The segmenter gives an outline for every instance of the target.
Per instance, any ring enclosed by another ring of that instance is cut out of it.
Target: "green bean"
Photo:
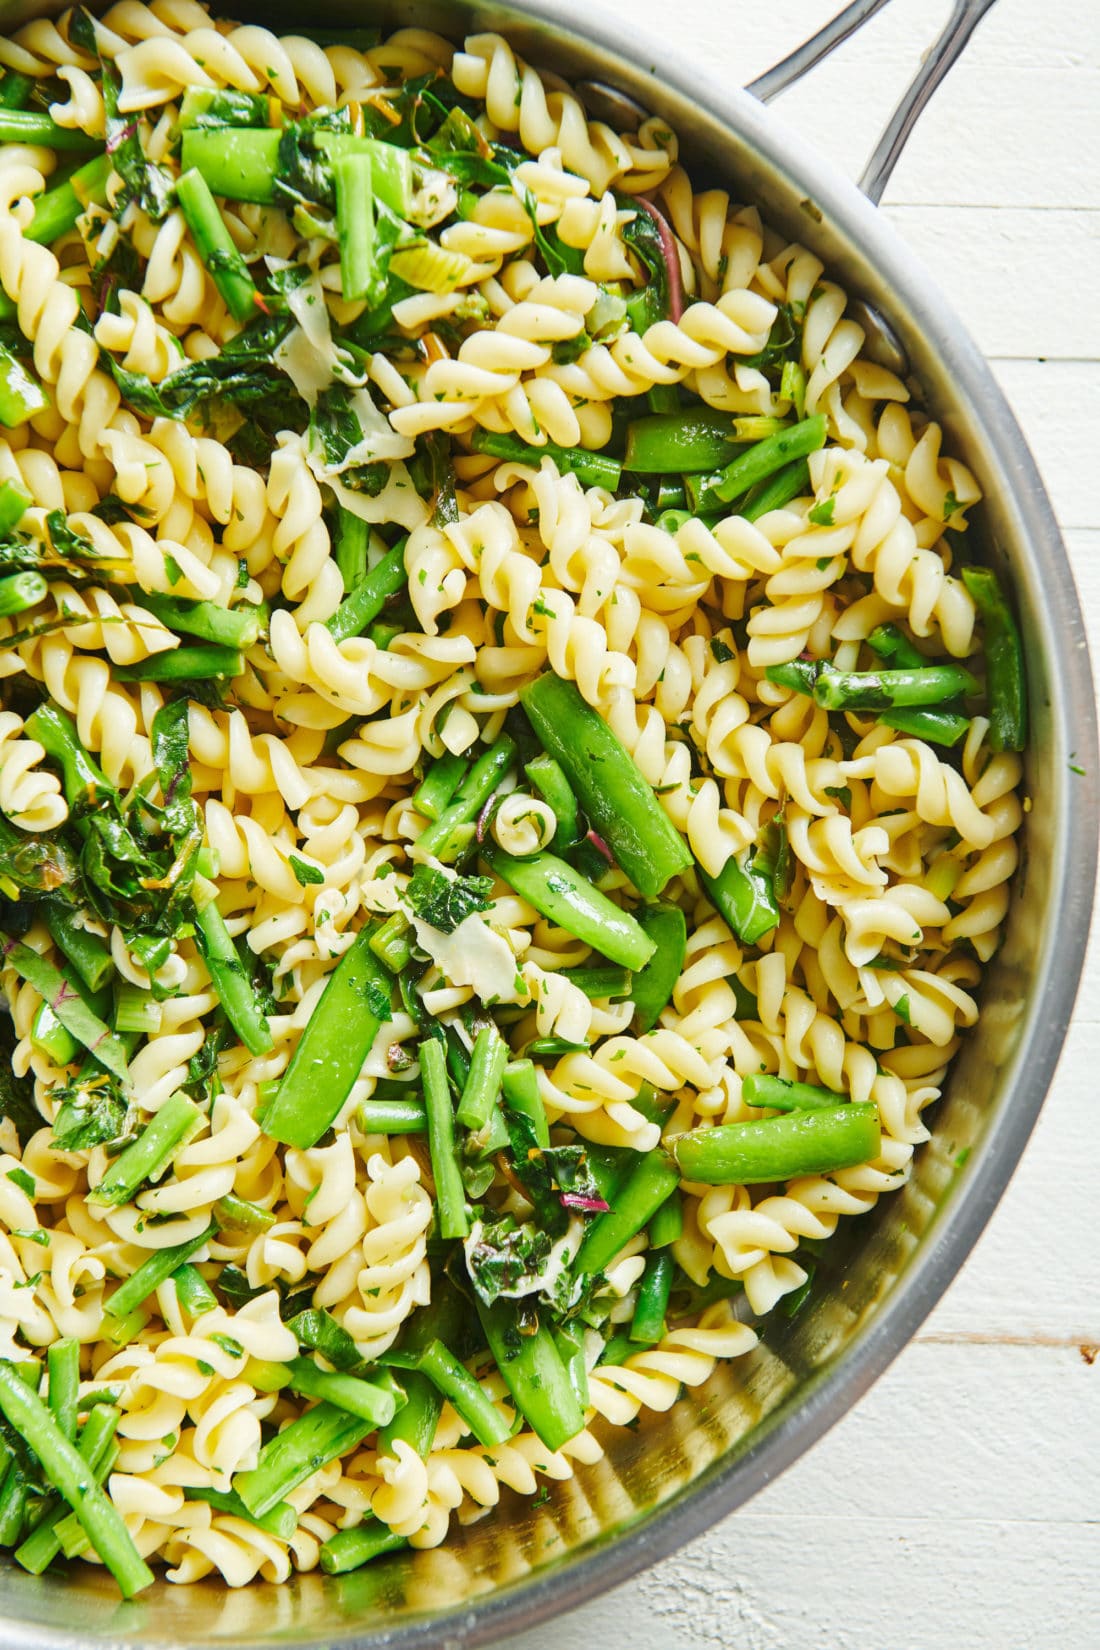
[[[1022,641],[1017,623],[995,573],[989,568],[969,566],[961,569],[962,579],[982,617],[986,665],[986,687],[989,709],[989,744],[994,751],[1023,751],[1027,741],[1027,687]]]
[[[921,669],[930,662],[905,635],[898,626],[892,623],[884,623],[875,627],[866,638],[866,645],[878,656],[885,659],[898,669]]]
[[[492,1024],[487,1024],[480,1029],[474,1042],[468,1075],[456,1113],[457,1122],[474,1132],[484,1129],[489,1120],[500,1089],[503,1072],[509,1053],[508,1046]]]
[[[149,1296],[186,1261],[209,1241],[216,1231],[216,1224],[211,1222],[201,1233],[178,1244],[154,1251],[114,1292],[104,1303],[104,1312],[116,1321],[121,1322],[140,1309]]]
[[[649,1222],[648,1231],[650,1249],[661,1249],[669,1247],[681,1237],[684,1223],[682,1198],[678,1190],[674,1190],[668,1198],[660,1205]]]
[[[273,1047],[269,1025],[251,980],[247,974],[214,898],[195,910],[196,939],[214,989],[230,1023],[245,1047],[256,1057],[266,1053]]]
[[[77,925],[71,908],[46,901],[43,906],[46,925],[52,939],[68,960],[77,974],[91,992],[97,992],[106,984],[114,970],[113,960],[108,946],[100,937]]]
[[[554,758],[544,752],[525,764],[524,773],[533,787],[554,812],[556,823],[555,833],[548,847],[562,857],[579,842],[582,834],[577,799],[561,766]]]
[[[812,697],[815,683],[820,670],[821,661],[797,659],[780,664],[766,666],[765,677],[769,682],[786,687],[795,692]]]
[[[289,1502],[279,1501],[260,1517],[255,1516],[238,1495],[231,1490],[221,1491],[205,1486],[186,1486],[183,1492],[188,1501],[201,1501],[209,1505],[218,1513],[241,1519],[284,1541],[290,1541],[294,1536],[298,1522],[298,1512]]]
[[[646,899],[658,896],[670,878],[687,868],[691,861],[686,845],[664,810],[646,778],[602,717],[584,701],[575,685],[547,671],[520,691],[520,699],[545,750],[559,762],[592,824],[607,843],[615,859]]]
[[[155,593],[141,592],[140,603],[172,630],[184,632],[231,651],[245,652],[255,644],[260,636],[262,613],[256,605],[246,605],[231,609],[209,601],[193,601]]]
[[[369,1513],[360,1524],[337,1532],[322,1544],[320,1551],[321,1570],[330,1575],[339,1575],[359,1568],[380,1555],[405,1547],[408,1539],[396,1533]]]
[[[640,907],[636,914],[638,922],[655,947],[652,957],[644,967],[633,976],[630,993],[635,1005],[634,1031],[637,1036],[652,1029],[671,998],[674,987],[682,971],[687,941],[687,929],[685,915],[677,906],[663,904]]]
[[[469,762],[465,756],[447,751],[443,756],[435,760],[411,799],[413,809],[431,822],[438,820],[453,798],[469,767]]]
[[[60,1429],[68,1439],[75,1440],[77,1431],[78,1395],[80,1379],[80,1345],[74,1338],[66,1337],[51,1344],[47,1350],[48,1388],[48,1406]]]
[[[176,183],[176,196],[200,257],[231,314],[238,321],[248,321],[256,312],[257,291],[249,269],[235,243],[206,181],[196,169],[182,172]]]
[[[397,1407],[392,1390],[346,1373],[322,1371],[311,1359],[299,1356],[281,1363],[268,1363],[252,1359],[247,1366],[248,1379],[259,1391],[270,1392],[287,1387],[303,1396],[324,1402],[366,1422],[373,1428],[387,1425],[393,1418]]]
[[[244,658],[238,649],[209,643],[184,644],[172,650],[154,654],[131,665],[113,667],[119,681],[150,682],[170,682],[200,680],[228,680],[244,674]]]
[[[32,570],[13,574],[0,579],[0,617],[10,617],[36,606],[44,597],[48,588],[47,581],[40,573]]]
[[[227,1232],[249,1236],[256,1236],[270,1229],[275,1223],[276,1217],[274,1211],[243,1199],[231,1192],[225,1194],[214,1203],[212,1213],[221,1234]]]
[[[582,878],[568,863],[546,852],[521,860],[492,845],[484,847],[483,856],[496,874],[548,919],[632,972],[641,969],[654,953],[655,946],[636,920]]]
[[[368,571],[368,552],[371,535],[370,524],[343,506],[338,506],[337,526],[334,547],[334,557],[342,578],[345,594],[351,594],[361,584]]]
[[[827,421],[823,415],[819,415],[780,430],[753,445],[734,459],[723,469],[713,488],[715,495],[727,503],[733,501],[753,487],[796,459],[804,458],[824,445],[827,433]]]
[[[810,490],[809,470],[806,458],[800,458],[786,465],[769,478],[757,484],[741,504],[737,513],[750,522],[755,522],[770,512],[781,508],[793,499],[801,496]]]
[[[443,812],[419,837],[415,845],[416,858],[433,856],[446,863],[458,858],[472,835],[472,828],[482,809],[513,763],[516,753],[515,742],[507,735],[503,735],[473,765]],[[459,840],[459,834],[465,826],[472,827],[464,842]]]
[[[6,1469],[0,1489],[0,1547],[10,1547],[20,1540],[26,1520],[29,1498],[29,1487],[22,1468],[17,1460],[13,1459]]]
[[[501,1415],[475,1378],[440,1339],[435,1339],[417,1355],[416,1369],[428,1377],[453,1407],[480,1444],[490,1447],[504,1442],[510,1434],[510,1425]]]
[[[516,436],[475,429],[469,439],[473,450],[507,462],[522,463],[538,470],[543,459],[549,457],[559,472],[575,474],[585,487],[601,487],[616,493],[621,483],[623,464],[609,454],[580,448],[563,448],[552,442],[539,446],[529,445]]]
[[[901,669],[876,672],[842,672],[826,664],[819,672],[814,684],[813,695],[816,704],[828,710],[852,711],[857,710],[887,711],[910,706],[936,706],[961,694],[972,694],[978,691],[978,683],[969,671],[958,665],[927,666],[917,669]]]
[[[12,1363],[0,1360],[0,1408],[40,1462],[44,1472],[76,1514],[92,1546],[114,1576],[126,1599],[153,1583],[152,1573],[139,1555],[118,1511],[93,1479],[87,1462],[56,1424],[43,1402],[25,1385]]]
[[[116,1206],[132,1201],[138,1190],[146,1181],[159,1178],[175,1156],[202,1127],[206,1117],[186,1095],[177,1091],[169,1096],[135,1140],[114,1159],[100,1182],[86,1193],[86,1203],[95,1206]]]
[[[436,1191],[437,1215],[440,1235],[445,1238],[464,1238],[469,1230],[463,1184],[455,1152],[454,1137],[454,1119],[442,1045],[434,1038],[425,1038],[420,1045],[420,1066],[428,1125],[429,1148]]]
[[[506,1106],[528,1118],[533,1127],[536,1142],[543,1150],[550,1145],[548,1121],[539,1088],[534,1065],[529,1059],[519,1059],[506,1065],[502,1078],[502,1088]]]
[[[634,1235],[645,1227],[662,1204],[679,1185],[679,1172],[666,1152],[660,1148],[641,1156],[615,1197],[615,1206],[589,1223],[574,1263],[576,1275],[587,1275],[603,1270]]]
[[[41,955],[22,943],[0,933],[0,952],[6,961],[49,1005],[58,1020],[98,1062],[117,1077],[125,1079],[128,1074],[126,1051],[120,1040],[85,1001],[75,982]]]
[[[422,1134],[427,1132],[427,1115],[423,1105],[417,1098],[401,1099],[379,1099],[371,1097],[361,1103],[358,1113],[359,1126],[364,1133],[389,1135],[402,1134]]]
[[[198,1318],[217,1308],[217,1299],[209,1284],[197,1267],[188,1262],[177,1268],[171,1275],[176,1291],[177,1300],[182,1310],[193,1318]]]
[[[501,1298],[488,1307],[478,1296],[475,1303],[489,1347],[518,1410],[549,1450],[556,1450],[584,1428],[584,1415],[547,1323],[540,1321],[533,1333],[519,1326],[515,1302]]]
[[[261,1448],[255,1469],[236,1473],[232,1486],[255,1517],[267,1513],[321,1466],[353,1449],[374,1429],[372,1423],[323,1401],[293,1421]]]
[[[35,198],[33,217],[28,228],[23,231],[24,238],[45,245],[51,245],[64,234],[75,227],[78,220],[91,204],[103,206],[107,205],[107,185],[111,170],[111,160],[102,154],[82,166],[63,182]]]
[[[394,1444],[399,1441],[407,1443],[423,1458],[430,1452],[443,1402],[442,1394],[427,1377],[413,1369],[401,1375],[407,1401],[390,1423],[379,1432],[378,1449],[384,1453],[394,1453]],[[406,1320],[399,1344],[402,1351],[415,1353],[425,1350],[436,1338],[453,1343],[462,1332],[468,1309],[465,1301],[443,1276],[434,1276],[432,1282],[431,1301]]]
[[[79,128],[60,127],[45,113],[8,106],[0,101],[0,143],[28,144],[58,151],[84,150],[97,147],[97,140],[89,137]],[[6,75],[4,87],[9,83]]]
[[[957,744],[970,728],[970,720],[960,713],[934,708],[910,708],[887,712],[879,717],[879,721],[911,737],[950,748]]]
[[[345,597],[336,611],[326,622],[326,626],[338,643],[361,634],[382,610],[387,600],[407,585],[408,576],[405,564],[405,538],[387,551],[375,565],[369,569]]]
[[[761,1073],[752,1073],[742,1079],[742,1099],[749,1105],[787,1111],[835,1108],[846,1103],[846,1096],[826,1088]]]
[[[113,1439],[122,1413],[110,1403],[101,1403],[92,1410],[79,1432],[76,1442],[77,1451],[97,1484],[102,1484],[118,1451]],[[14,1555],[16,1562],[32,1574],[42,1574],[60,1551],[61,1543],[56,1530],[66,1517],[66,1503],[60,1495],[54,1494],[49,1498],[37,1523]]]
[[[183,131],[180,158],[181,170],[198,169],[214,195],[236,200],[269,205],[274,197],[274,182],[282,133],[277,128],[192,127]]]
[[[879,1156],[881,1144],[878,1110],[874,1104],[850,1103],[830,1108],[797,1111],[786,1116],[695,1130],[669,1142],[677,1164],[686,1180],[700,1183],[744,1185],[786,1180],[803,1175],[825,1174],[867,1162]]]
[[[370,950],[371,931],[363,928],[329,977],[325,989],[305,1028],[278,1089],[261,1122],[265,1132],[271,1138],[303,1150],[313,1146],[327,1130],[346,1101],[382,1023],[390,1018],[391,979]]]
[[[630,1330],[630,1341],[636,1344],[651,1345],[660,1341],[665,1331],[665,1322],[675,1265],[672,1255],[666,1251],[658,1251],[648,1256],[642,1281],[639,1288]]]

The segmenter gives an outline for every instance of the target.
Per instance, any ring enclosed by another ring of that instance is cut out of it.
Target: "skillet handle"
[[[891,174],[920,115],[945,76],[958,59],[979,22],[996,0],[954,0],[952,12],[941,34],[925,56],[878,141],[859,180],[859,187],[872,202],[879,203]],[[887,5],[888,0],[855,0],[801,46],[746,88],[765,103],[799,80]]]

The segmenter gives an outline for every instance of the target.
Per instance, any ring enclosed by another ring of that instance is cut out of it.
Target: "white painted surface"
[[[1100,1358],[1092,1367],[1079,1349],[1100,1346],[1100,1105],[1095,1070],[1100,1047],[1100,948],[1093,952],[1056,1082],[1027,1155],[977,1251],[921,1334],[853,1413],[776,1484],[691,1547],[573,1616],[512,1641],[512,1650],[560,1650],[564,1642],[646,1650],[1090,1650],[1100,1647]],[[1068,540],[1097,658],[1100,646],[1100,0],[1001,0],[924,116],[886,196],[888,217],[928,264],[987,353],[1034,449]],[[778,107],[837,163],[857,174],[901,87],[948,11],[946,0],[897,0]],[[614,0],[625,26],[674,27],[677,41],[742,83],[769,66],[841,5],[840,0]]]

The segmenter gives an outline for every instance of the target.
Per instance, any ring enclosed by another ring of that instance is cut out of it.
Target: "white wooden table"
[[[922,1332],[858,1408],[776,1484],[689,1548],[571,1617],[513,1640],[512,1650],[559,1650],[566,1642],[645,1650],[1090,1650],[1100,1647],[1100,1361],[1090,1362],[1100,1342],[1100,1099],[1095,1068],[1100,1051],[1100,950],[1095,933],[1092,956],[1055,1084],[1022,1166],[973,1257]],[[924,116],[886,196],[887,216],[933,272],[992,361],[1037,456],[1066,536],[1098,659],[1100,648],[1100,0],[1000,0]],[[897,0],[776,108],[856,176],[902,85],[947,12],[946,0]],[[608,0],[629,26],[675,30],[676,41],[742,83],[768,66],[840,6],[840,0]]]

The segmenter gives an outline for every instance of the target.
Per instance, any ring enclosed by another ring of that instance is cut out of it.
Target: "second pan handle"
[[[943,30],[924,58],[901,98],[858,180],[860,189],[876,204],[881,200],[885,187],[916,123],[941,81],[958,59],[979,22],[996,0],[956,0]],[[888,4],[890,0],[854,0],[811,38],[746,88],[765,103],[798,81]]]

